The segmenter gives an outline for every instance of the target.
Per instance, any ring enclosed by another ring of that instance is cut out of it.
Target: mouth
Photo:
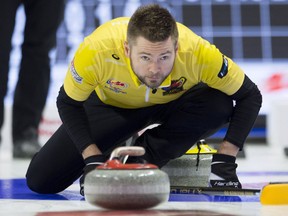
[[[152,83],[157,83],[159,80],[159,78],[157,77],[148,77],[149,81]]]
[[[151,76],[147,77],[148,79],[153,80],[159,80],[161,78],[159,76],[155,75],[156,76]]]

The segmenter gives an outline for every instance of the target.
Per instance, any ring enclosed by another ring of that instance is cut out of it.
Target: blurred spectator
[[[26,18],[24,33],[24,40],[22,46],[22,57],[19,69],[19,74],[14,95],[12,123],[13,158],[31,158],[40,148],[37,131],[45,104],[50,82],[50,63],[49,52],[56,44],[56,32],[63,18],[64,10],[65,0],[6,0],[1,2],[0,13],[0,78],[0,130],[4,121],[4,99],[7,92],[9,67],[10,54],[12,46],[11,41],[15,25],[15,19],[17,10],[21,4],[23,4]]]

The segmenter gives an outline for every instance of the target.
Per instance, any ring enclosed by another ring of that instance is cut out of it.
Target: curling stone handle
[[[122,146],[124,147],[119,147],[112,151],[114,152],[111,153],[110,160],[111,160],[115,158],[119,158],[121,156],[127,156],[125,155],[134,156],[141,156],[145,154],[145,149],[143,147],[137,146]]]

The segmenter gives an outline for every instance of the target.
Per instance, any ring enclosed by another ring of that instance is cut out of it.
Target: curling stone
[[[200,140],[195,147],[193,147],[186,152],[186,154],[176,159],[169,161],[166,165],[161,168],[161,170],[167,173],[169,177],[171,186],[177,186],[200,187],[208,187],[209,176],[211,171],[211,167],[212,155],[218,151],[209,146],[204,140]]]
[[[150,164],[125,164],[120,161],[118,157],[127,155],[134,156],[142,156],[145,152],[144,148],[133,146],[127,146],[125,147],[117,147],[112,153],[109,160],[103,165],[99,166],[94,170],[88,173],[85,179],[84,185],[85,189],[85,198],[89,203],[103,208],[110,209],[124,210],[131,209],[145,209],[154,207],[168,200],[170,192],[170,187],[169,178],[167,174],[159,169],[156,165]]]
[[[260,203],[264,205],[288,205],[288,182],[274,182],[276,183],[271,183],[263,187],[260,193]]]

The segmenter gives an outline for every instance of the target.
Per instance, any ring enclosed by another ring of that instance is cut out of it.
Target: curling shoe
[[[24,135],[20,138],[14,139],[13,148],[13,158],[18,159],[30,159],[40,150],[41,146],[38,140],[38,136],[37,131],[36,129],[31,128],[29,129],[22,134]]]

